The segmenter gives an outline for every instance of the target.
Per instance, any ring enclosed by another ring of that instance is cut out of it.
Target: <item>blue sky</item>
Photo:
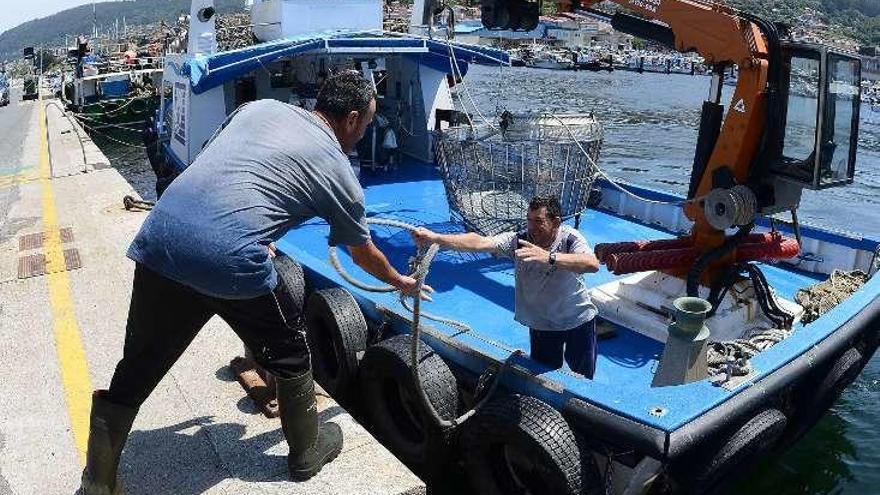
[[[1,3],[5,4],[0,12],[0,33],[29,20],[48,16],[57,12],[63,10],[84,4],[91,3],[91,0],[23,0],[11,1],[7,0]]]

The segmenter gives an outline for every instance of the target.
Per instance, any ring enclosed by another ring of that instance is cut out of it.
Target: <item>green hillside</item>
[[[726,0],[730,5],[775,21],[780,21],[799,27],[810,29],[817,19],[828,26],[820,27],[822,31],[854,39],[862,44],[880,45],[880,0]],[[0,34],[0,59],[14,59],[20,57],[22,47],[44,44],[58,44],[64,40],[65,35],[91,34],[93,27],[92,5],[85,5],[63,11],[47,17],[27,22]],[[97,25],[104,30],[111,28],[119,18],[120,26],[124,17],[129,26],[154,23],[163,20],[173,23],[181,13],[188,13],[190,0],[131,0],[96,3]],[[216,0],[217,10],[221,13],[241,10],[245,0]],[[449,0],[453,3],[478,4],[478,0]],[[811,9],[816,15],[804,16]]]
[[[745,11],[753,13],[768,19],[803,27],[803,17],[808,8],[818,12],[832,33],[848,37],[867,45],[880,45],[880,0],[728,0],[728,4]]]
[[[122,29],[123,17],[129,26],[149,24],[164,20],[170,22],[175,21],[181,13],[189,13],[190,0],[135,0],[119,2],[103,2],[95,4],[95,16],[93,14],[92,5],[85,5],[65,10],[47,17],[27,22],[0,34],[0,59],[13,59],[21,56],[21,49],[25,46],[37,46],[41,44],[58,44],[63,43],[65,35],[73,36],[92,33],[93,27],[93,17],[97,18],[97,25],[104,30],[114,27],[117,18]],[[219,13],[242,10],[244,0],[215,0]]]

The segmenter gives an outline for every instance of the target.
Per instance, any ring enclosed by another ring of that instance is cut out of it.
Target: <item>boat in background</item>
[[[129,45],[104,45],[93,48],[85,38],[78,38],[76,47],[69,50],[69,58],[73,68],[62,80],[62,100],[78,119],[86,131],[114,139],[141,132],[149,119],[158,109],[159,100],[158,89],[161,85],[164,68],[164,58],[158,54],[152,55]]]

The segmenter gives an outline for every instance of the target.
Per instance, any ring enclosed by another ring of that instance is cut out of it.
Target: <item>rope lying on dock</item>
[[[806,324],[814,321],[838,305],[862,287],[868,281],[869,277],[865,272],[859,270],[847,271],[834,270],[827,280],[816,284],[806,289],[802,289],[797,292],[795,299],[804,309],[804,314],[801,321]]]

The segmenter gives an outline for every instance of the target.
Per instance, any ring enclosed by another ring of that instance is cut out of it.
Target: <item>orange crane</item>
[[[743,253],[737,254],[737,245],[757,239],[747,235],[757,217],[791,210],[794,224],[802,189],[822,189],[851,183],[854,175],[860,93],[860,61],[856,56],[825,46],[784,41],[776,24],[735,10],[721,3],[690,0],[611,0],[637,15],[625,13],[608,14],[591,8],[600,0],[557,0],[557,12],[586,11],[606,18],[616,30],[660,43],[678,51],[699,53],[714,69],[709,98],[704,102],[691,182],[684,212],[695,223],[690,234],[678,243],[694,251],[692,256],[679,256],[680,265],[671,269],[661,256],[644,255],[638,269],[660,268],[688,279],[688,293],[695,296],[700,282],[712,287],[735,263],[743,261]],[[538,22],[539,4],[525,0],[481,0],[483,25],[491,29],[534,29]],[[791,256],[791,244],[777,236],[763,249],[751,244],[748,252],[760,259]],[[728,109],[721,102],[724,70],[735,64],[740,74]],[[640,244],[642,252],[655,249],[651,243]],[[733,228],[740,228],[736,234],[728,234]]]

